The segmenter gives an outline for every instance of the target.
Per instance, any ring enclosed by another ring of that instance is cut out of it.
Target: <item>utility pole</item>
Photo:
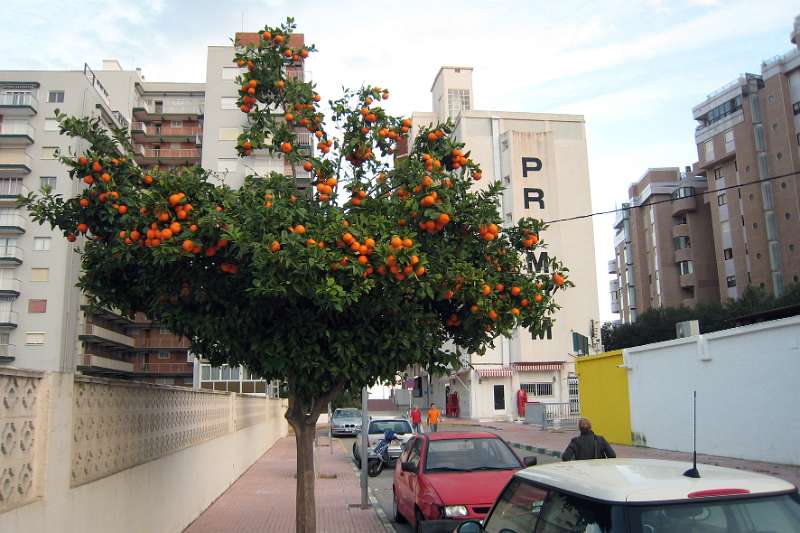
[[[366,386],[362,388],[362,422],[360,438],[361,438],[361,448],[360,452],[361,464],[361,505],[362,509],[369,508],[368,491],[368,435],[369,427],[368,404],[368,389]]]
[[[330,454],[333,455],[333,450],[332,423],[331,418],[332,420],[332,411],[331,404],[329,401],[328,406],[328,414],[329,436],[329,442]]]

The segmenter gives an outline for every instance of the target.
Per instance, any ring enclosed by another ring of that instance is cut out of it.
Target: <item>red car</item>
[[[532,457],[521,460],[506,442],[495,434],[483,432],[441,432],[414,436],[407,444],[396,465],[393,483],[393,504],[395,521],[402,523],[408,520],[419,532],[421,522],[428,521],[483,519],[504,487],[517,470],[536,463],[536,459]]]

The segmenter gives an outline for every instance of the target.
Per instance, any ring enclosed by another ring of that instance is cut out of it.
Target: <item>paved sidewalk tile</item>
[[[472,420],[451,418],[443,422],[442,429],[451,426],[479,426],[496,433],[510,442],[553,451],[560,452],[564,450],[572,437],[578,435],[576,430],[561,430],[547,431],[528,424],[493,421],[483,422]],[[787,465],[702,454],[698,454],[698,462],[757,472],[775,476],[800,486],[800,466]],[[691,453],[612,444],[619,457],[663,459],[691,462]]]
[[[296,450],[294,436],[289,436],[280,440],[265,454],[187,528],[183,533],[249,533],[264,532],[289,533],[295,531],[295,500],[296,482],[294,478],[296,465]],[[348,505],[360,503],[360,490],[348,453],[335,441],[332,455],[327,445],[318,449],[321,474],[336,474],[336,479],[316,479],[317,531],[321,533],[354,533],[386,531],[373,508],[364,510]]]

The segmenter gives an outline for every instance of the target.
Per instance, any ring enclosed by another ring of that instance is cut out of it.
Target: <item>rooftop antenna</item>
[[[696,433],[697,435],[696,426],[696,389],[693,393],[693,464],[692,468],[684,472],[683,475],[690,478],[701,478],[700,474],[697,468],[697,456]]]

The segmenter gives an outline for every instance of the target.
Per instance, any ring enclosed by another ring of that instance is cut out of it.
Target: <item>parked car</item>
[[[407,419],[398,417],[382,417],[369,420],[368,441],[369,457],[373,456],[375,447],[382,438],[387,430],[393,431],[397,435],[397,440],[392,442],[388,450],[389,459],[393,464],[403,451],[403,447],[413,435],[413,431],[410,423]],[[353,455],[356,463],[360,465],[361,452],[360,454],[361,439],[357,438],[353,445]]]
[[[523,470],[515,474],[503,491],[483,524],[475,520],[463,522],[455,529],[459,533],[524,533],[556,531],[566,533],[792,533],[800,531],[800,501],[797,488],[787,481],[765,475],[721,467],[702,465],[698,467],[701,477],[697,479],[684,476],[687,465],[681,462],[643,459],[607,459],[549,464]]]
[[[410,522],[418,532],[425,521],[446,519],[450,531],[456,526],[451,520],[482,519],[488,513],[494,501],[512,476],[526,464],[535,464],[535,458],[527,458],[524,463],[505,441],[493,433],[481,432],[440,432],[415,436],[408,444],[395,469],[393,485],[393,513],[396,522]]]
[[[337,408],[334,412],[330,420],[331,428],[331,432],[333,436],[353,436],[360,430],[362,423],[362,414],[361,410],[354,408]]]

